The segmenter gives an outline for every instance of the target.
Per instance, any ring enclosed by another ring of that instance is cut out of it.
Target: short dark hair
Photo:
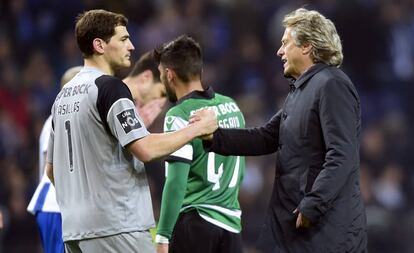
[[[188,82],[196,77],[201,78],[202,66],[202,53],[200,45],[194,39],[187,35],[182,35],[170,42],[166,43],[161,46],[157,47],[154,51],[154,57],[156,61],[166,67],[173,69],[181,80],[185,82]]]
[[[100,9],[98,10],[92,10],[86,11],[78,15],[76,19],[75,34],[77,41],[78,46],[83,55],[84,58],[87,58],[93,55],[94,51],[93,46],[93,40],[98,37],[106,42],[109,42],[110,38],[115,34],[115,26],[126,26],[128,22],[127,18],[124,15],[107,11]]]
[[[134,77],[138,75],[146,70],[150,70],[152,73],[154,82],[161,82],[160,79],[160,73],[158,69],[158,63],[155,61],[152,50],[143,54],[138,60],[131,71],[128,76],[130,77]]]

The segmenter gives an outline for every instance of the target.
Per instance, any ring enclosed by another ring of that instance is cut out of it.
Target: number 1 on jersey
[[[67,133],[68,141],[69,157],[70,169],[69,167],[70,172],[73,172],[73,153],[72,148],[71,131],[70,120],[66,120],[65,123],[65,129]]]

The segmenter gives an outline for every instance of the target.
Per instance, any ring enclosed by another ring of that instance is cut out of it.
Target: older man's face
[[[292,77],[296,79],[309,67],[305,65],[305,59],[310,57],[308,54],[304,54],[302,47],[296,45],[293,37],[292,36],[292,28],[287,27],[285,31],[281,41],[282,45],[277,52],[277,54],[281,59],[284,64],[284,75],[287,77]]]

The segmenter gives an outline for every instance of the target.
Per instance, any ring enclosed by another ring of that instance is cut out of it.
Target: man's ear
[[[93,41],[93,47],[96,52],[100,54],[103,54],[105,50],[106,43],[101,39],[99,38],[95,38]]]
[[[306,44],[301,46],[303,55],[306,55],[311,53],[313,46],[312,48],[311,44]]]
[[[175,71],[169,68],[166,68],[166,77],[169,82],[171,82],[176,78],[176,74]]]

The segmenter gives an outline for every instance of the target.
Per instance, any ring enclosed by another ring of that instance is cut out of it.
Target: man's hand
[[[53,169],[53,165],[48,162],[46,162],[46,164],[45,168],[46,174],[50,180],[53,186],[55,185],[54,178]]]
[[[300,228],[301,227],[306,228],[310,227],[311,223],[310,220],[301,213],[300,213],[298,209],[295,209],[293,213],[296,214],[298,214],[296,222],[296,228]]]
[[[192,115],[189,120],[189,123],[197,127],[198,133],[197,131],[197,136],[203,136],[212,134],[213,132],[217,130],[218,126],[217,117],[215,112],[211,110],[205,109],[203,109]]]
[[[200,136],[201,139],[205,141],[212,141],[213,137],[213,134],[210,134],[206,135]]]
[[[148,128],[154,121],[160,113],[162,110],[166,102],[166,98],[159,98],[151,101],[141,107],[137,107],[138,112],[144,122],[145,126]]]
[[[169,245],[170,244],[164,243],[157,243],[156,245],[156,249],[157,253],[168,253]]]

